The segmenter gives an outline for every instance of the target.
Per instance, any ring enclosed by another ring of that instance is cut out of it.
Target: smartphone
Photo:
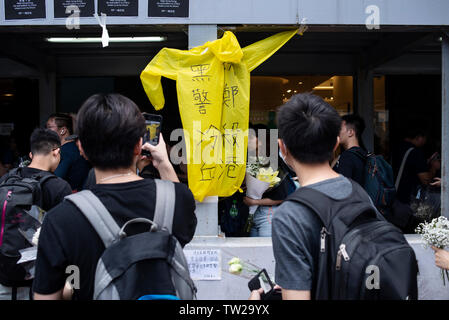
[[[248,282],[248,286],[250,291],[256,290],[263,287],[264,292],[261,296],[261,300],[282,300],[281,290],[274,289],[274,285],[265,269],[262,269],[259,273]]]
[[[143,144],[147,143],[147,142],[154,146],[158,144],[162,125],[162,121],[163,119],[161,115],[152,114],[146,113],[142,113],[145,119],[145,133],[143,137]],[[142,150],[142,154],[150,156],[151,154],[146,150]]]

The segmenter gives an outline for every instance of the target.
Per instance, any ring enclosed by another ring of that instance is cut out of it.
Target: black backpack
[[[390,164],[380,155],[376,155],[370,152],[365,154],[358,150],[350,149],[347,151],[351,152],[361,158],[365,164],[364,185],[362,186],[371,198],[373,203],[380,213],[386,215],[388,211],[391,207],[394,201],[396,193],[393,170]]]
[[[39,226],[43,218],[44,211],[41,209],[43,199],[42,186],[48,179],[57,178],[53,174],[43,171],[36,174],[27,179],[22,176],[22,167],[11,170],[6,179],[0,185],[1,222],[0,229],[0,283],[6,286],[11,287],[29,286],[32,275],[30,271],[35,261],[33,261],[23,264],[17,264],[21,256],[19,251],[32,246],[30,242],[32,235],[27,235],[28,230],[34,229]]]
[[[90,223],[102,240],[106,248],[98,262],[96,268],[93,300],[191,300],[196,298],[196,288],[190,276],[187,262],[182,247],[172,232],[175,203],[175,185],[170,181],[156,180],[156,196],[155,211],[153,221],[145,218],[135,218],[128,221],[120,228],[99,199],[88,189],[69,196],[65,198],[77,206]],[[148,231],[132,235],[127,235],[127,226],[137,223],[148,225]],[[166,275],[154,274],[154,261],[165,262],[166,266]],[[166,277],[171,280],[171,286],[167,284],[161,285]],[[158,292],[151,292],[151,288],[159,287]],[[174,288],[175,294],[171,293]]]
[[[218,205],[218,209],[220,222],[220,226],[221,230],[225,233],[226,237],[244,237],[249,235],[245,231],[245,225],[248,218],[249,208],[243,201],[244,194],[239,192],[235,192],[232,196],[224,198],[220,198]],[[232,210],[236,210],[236,214],[232,215]]]
[[[418,266],[414,252],[399,229],[384,219],[371,204],[367,193],[356,183],[351,180],[353,190],[350,196],[341,200],[335,200],[316,190],[306,187],[300,188],[286,200],[298,202],[308,207],[318,215],[322,223],[319,260],[316,265],[312,297],[318,300],[384,300],[417,299],[418,294],[417,283]]]
[[[413,211],[409,205],[401,202],[396,196],[396,189],[392,167],[382,156],[370,153],[364,154],[357,150],[349,149],[349,151],[355,154],[365,161],[365,174],[363,187],[371,198],[376,208],[384,217],[387,220],[399,228],[404,233],[413,233],[417,226],[422,221],[414,215]]]

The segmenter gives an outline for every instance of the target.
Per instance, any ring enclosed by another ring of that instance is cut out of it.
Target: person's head
[[[323,100],[322,98],[312,94],[307,93],[293,95],[292,98],[280,107],[278,114],[279,145],[282,153],[287,162],[296,161],[303,164],[323,164],[331,160],[339,142],[339,134],[341,126],[341,118],[335,109]]]
[[[65,143],[64,139],[69,136],[73,133],[73,120],[71,116],[67,114],[61,113],[57,113],[50,115],[46,123],[46,128],[52,130],[57,133],[60,138],[61,143]]]
[[[341,130],[339,136],[340,140],[340,144],[346,149],[350,146],[360,146],[362,139],[362,135],[365,128],[365,124],[363,119],[359,116],[354,114],[350,114],[342,117],[342,123]]]
[[[263,142],[259,138],[259,130],[266,130],[266,126],[262,124],[258,124],[254,125],[251,123],[249,124],[248,139],[248,151],[253,152],[257,155],[257,150],[261,147]]]
[[[135,165],[137,158],[141,153],[142,139],[145,132],[145,120],[136,104],[129,99],[119,94],[95,94],[87,99],[78,112],[76,123],[76,129],[80,150],[91,163],[93,167],[102,170],[108,170],[129,168]]]
[[[61,146],[60,139],[56,132],[49,129],[36,128],[33,132],[30,138],[30,158],[32,159],[32,163],[35,164],[39,163],[43,170],[47,170],[54,172],[58,166],[60,161],[60,148]]]
[[[411,124],[406,130],[405,135],[406,140],[410,142],[416,146],[417,147],[423,147],[427,142],[427,132],[422,128],[412,123]]]

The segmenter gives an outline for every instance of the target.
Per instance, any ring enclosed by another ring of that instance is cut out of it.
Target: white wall
[[[130,24],[134,25],[145,24],[257,24],[265,25],[276,24],[299,24],[303,18],[307,18],[307,24],[324,25],[364,25],[369,14],[365,13],[366,8],[371,5],[376,5],[380,11],[380,25],[449,25],[449,1],[445,0],[340,0],[240,0],[190,0],[189,18],[147,18],[148,0],[139,0],[139,17],[108,17],[107,24]],[[24,20],[20,21],[4,20],[4,7],[0,5],[0,25],[65,25],[65,18],[53,19],[53,0],[46,0],[46,19]],[[93,18],[81,18],[81,24],[97,25],[97,20]]]
[[[197,297],[200,300],[244,300],[248,299],[250,293],[247,284],[249,280],[229,273],[227,262],[233,257],[238,257],[262,268],[265,268],[270,275],[274,275],[274,271],[275,263],[272,249],[271,238],[218,238],[198,237],[185,247],[185,250],[200,249],[222,249],[222,255],[221,263],[222,267],[222,280],[218,281],[195,281],[198,290]],[[419,265],[418,288],[420,300],[449,300],[449,283],[444,286],[441,278],[440,271],[434,264],[434,252],[429,248],[425,249],[419,235],[405,235],[408,241],[415,251]]]

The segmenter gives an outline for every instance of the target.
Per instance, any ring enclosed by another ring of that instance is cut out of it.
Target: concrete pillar
[[[444,33],[442,39],[442,170],[441,168],[442,174],[441,205],[441,214],[449,218],[449,184],[448,180],[449,178],[449,130],[449,33]]]
[[[363,141],[366,147],[369,151],[374,152],[374,110],[373,77],[373,72],[370,70],[366,70],[358,69],[356,77],[356,81],[357,83],[356,88],[357,92],[356,95],[357,99],[356,104],[356,112],[364,119],[366,128],[362,136]]]
[[[198,222],[195,234],[195,236],[218,236],[218,197],[208,197],[203,200],[203,202],[196,202],[196,214]],[[188,45],[189,49],[194,47],[203,45],[206,41],[212,41],[217,39],[217,25],[189,25],[188,36]]]
[[[217,39],[217,25],[189,25],[188,30],[188,48],[190,49],[194,47],[203,45],[206,41],[212,41]]]
[[[39,96],[40,114],[40,118],[39,120],[41,125],[45,123],[49,115],[56,112],[56,74],[53,72],[46,73],[42,72],[39,78]]]

